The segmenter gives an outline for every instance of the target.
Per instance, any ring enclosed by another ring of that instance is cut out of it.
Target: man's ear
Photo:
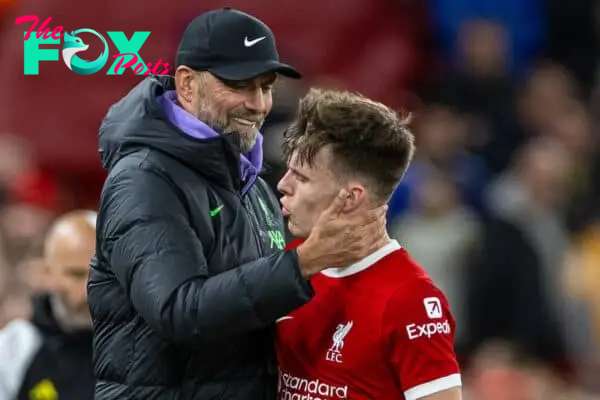
[[[179,66],[176,70],[174,75],[175,79],[175,85],[178,97],[178,101],[182,103],[181,105],[184,106],[189,105],[193,101],[194,95],[196,92],[196,72],[190,68],[186,66]]]
[[[366,202],[367,198],[367,194],[364,186],[359,183],[351,182],[346,189],[348,193],[348,199],[344,211],[349,213],[354,211],[362,206]]]

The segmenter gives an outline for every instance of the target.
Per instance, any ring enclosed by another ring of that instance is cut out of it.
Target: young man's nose
[[[291,194],[290,183],[290,179],[291,175],[290,171],[287,171],[283,177],[280,180],[277,185],[277,188],[279,192],[285,195],[287,195]]]

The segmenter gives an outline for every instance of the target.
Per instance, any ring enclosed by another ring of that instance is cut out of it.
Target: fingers
[[[364,214],[364,224],[369,224],[377,222],[379,222],[386,219],[387,215],[388,205],[384,205],[371,210],[370,210]]]
[[[381,206],[376,209],[375,210],[377,214],[380,218],[383,217],[384,219],[387,215],[388,207],[387,205],[382,205],[384,206]]]
[[[338,217],[343,210],[346,204],[348,197],[348,193],[345,189],[341,189],[337,196],[333,200],[327,209],[323,212],[322,216],[323,215],[334,217]]]

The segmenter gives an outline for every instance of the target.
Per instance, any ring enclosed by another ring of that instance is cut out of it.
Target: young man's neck
[[[375,240],[374,244],[375,244],[373,251],[364,258],[366,258],[370,256],[378,251],[390,243],[391,239],[388,232],[386,231],[384,235],[383,235],[379,238]],[[349,267],[353,264],[342,267],[338,268],[340,269],[344,269]]]

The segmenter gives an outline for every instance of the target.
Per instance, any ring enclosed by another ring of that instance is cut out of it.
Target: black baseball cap
[[[255,17],[240,11],[226,7],[222,9],[209,11],[198,16],[189,24],[184,33],[177,51],[176,66],[184,65],[199,71],[207,71],[219,78],[227,80],[247,80],[268,72],[276,72],[284,76],[297,79],[301,78],[301,74],[291,66],[280,62],[273,33],[267,25]]]

